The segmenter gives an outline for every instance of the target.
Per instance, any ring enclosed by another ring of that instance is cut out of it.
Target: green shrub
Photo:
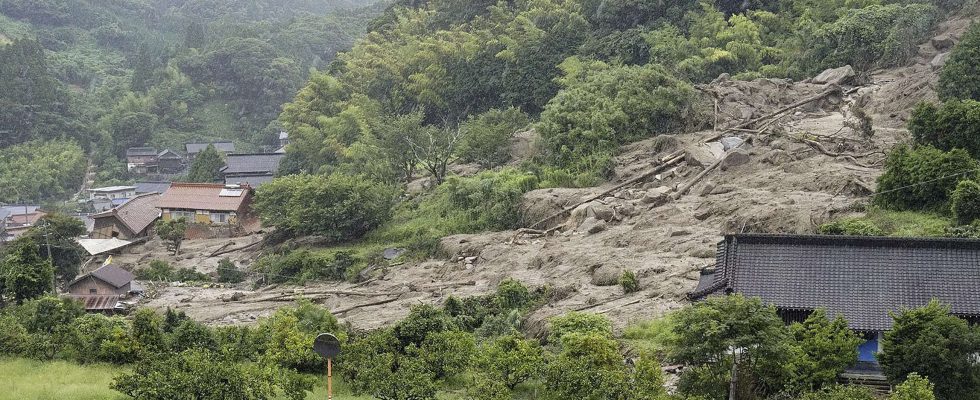
[[[446,331],[428,334],[420,347],[417,354],[407,354],[425,361],[428,369],[434,373],[436,379],[442,379],[455,376],[465,371],[468,367],[476,351],[476,344],[473,334],[459,331]]]
[[[888,400],[937,400],[934,391],[934,385],[925,377],[913,372],[909,375],[905,381],[897,386],[892,394]]]
[[[260,187],[255,197],[254,208],[260,215],[264,223],[296,234],[307,235],[320,235],[335,241],[357,239],[389,219],[397,191],[393,187],[366,179],[341,174],[321,175],[300,174],[282,177]]]
[[[951,210],[958,223],[962,225],[968,225],[980,219],[980,183],[970,180],[964,180],[958,184],[951,197]]]
[[[209,275],[202,273],[190,268],[179,268],[174,271],[170,278],[174,281],[183,282],[210,282],[211,278]]]
[[[549,322],[549,331],[548,342],[556,345],[562,343],[562,337],[571,333],[594,334],[612,338],[612,326],[610,321],[604,316],[597,314],[574,312],[570,312],[564,315],[551,318]]]
[[[460,126],[462,137],[459,146],[459,152],[463,160],[479,163],[484,168],[491,168],[502,165],[510,160],[510,142],[515,132],[529,124],[529,117],[517,108],[492,109],[480,115],[472,116]]]
[[[845,9],[842,16],[837,20],[820,28],[816,33],[815,42],[811,48],[803,51],[809,51],[815,62],[813,66],[816,70],[848,64],[858,70],[865,71],[878,67],[886,67],[900,65],[916,54],[918,44],[928,37],[938,20],[938,10],[935,6],[922,4],[890,4],[886,5],[874,5],[862,8]]]
[[[980,57],[980,24],[974,22],[950,54],[940,73],[937,91],[940,98],[944,100],[961,99],[967,99],[980,100],[980,66],[977,62]]]
[[[866,236],[883,236],[884,232],[872,222],[864,219],[852,218],[847,218],[823,224],[818,228],[818,233],[826,235],[843,235]]]
[[[533,300],[531,293],[521,282],[514,279],[506,279],[498,284],[495,298],[500,309],[505,310],[522,309],[529,305]]]
[[[938,107],[931,103],[922,103],[918,104],[911,116],[908,126],[916,143],[930,145],[941,150],[947,151],[957,148],[965,150],[975,158],[980,158],[980,102],[973,100],[950,100]]]
[[[544,372],[548,399],[562,399],[629,398],[631,387],[628,373],[615,341],[606,335],[597,333],[571,332],[561,337],[561,350],[557,357],[549,362]]]
[[[139,269],[135,271],[136,278],[141,280],[160,281],[170,281],[174,273],[174,269],[168,262],[161,260],[151,260],[148,267]]]
[[[872,391],[868,387],[849,385],[838,385],[832,387],[826,388],[816,392],[806,393],[799,400],[875,400],[876,398]]]
[[[636,140],[681,130],[691,125],[694,119],[695,94],[691,85],[676,78],[659,65],[629,66],[611,66],[601,62],[583,62],[574,57],[561,64],[566,76],[560,79],[564,87],[545,107],[538,127],[547,155],[547,161],[550,165],[567,170],[572,174],[587,173],[596,176],[608,176],[612,166],[610,155],[615,153],[620,145]]]
[[[413,307],[409,315],[394,326],[393,334],[403,348],[413,344],[417,347],[422,345],[428,336],[432,334],[453,330],[457,328],[453,320],[441,309],[428,305],[423,304]]]
[[[317,253],[307,250],[295,250],[282,255],[273,254],[262,257],[257,261],[255,269],[264,273],[267,281],[273,283],[284,283],[288,282],[301,283],[312,280],[344,280],[349,270],[362,261],[349,251],[338,251],[331,253]]]
[[[234,284],[244,281],[246,276],[245,272],[237,268],[234,263],[229,258],[224,258],[219,261],[217,268],[217,282]]]
[[[628,326],[625,331],[623,337],[628,340],[636,347],[648,353],[661,359],[666,359],[669,351],[677,337],[674,331],[675,319],[675,313],[669,313],[658,318],[641,322]]]
[[[228,360],[219,354],[209,351],[196,349],[174,354],[163,354],[148,359],[135,365],[135,371],[117,377],[113,383],[112,388],[133,397],[143,399],[211,398],[252,399],[260,400],[274,398],[279,390],[284,390],[288,399],[302,399],[312,387],[313,381],[297,374],[249,363],[238,363]]]
[[[634,272],[630,270],[625,270],[619,279],[619,284],[627,294],[636,292],[640,289],[638,280]]]
[[[906,146],[898,146],[890,153],[885,164],[885,170],[878,180],[878,192],[875,196],[875,202],[887,208],[898,210],[940,210],[947,209],[950,196],[959,181],[977,176],[978,163],[968,153],[960,149],[944,152],[930,146],[920,146],[913,148]]]
[[[544,355],[542,349],[536,342],[525,339],[518,334],[511,334],[493,340],[481,345],[473,364],[473,370],[478,373],[484,375],[492,381],[500,382],[508,389],[512,390],[519,384],[538,377],[544,366]]]

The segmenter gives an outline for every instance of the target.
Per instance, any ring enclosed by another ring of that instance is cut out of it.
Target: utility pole
[[[52,295],[57,296],[56,275],[56,269],[53,260],[53,256],[51,251],[50,238],[50,234],[49,229],[50,225],[48,221],[43,221],[44,225],[42,228],[44,231],[45,242],[46,246],[49,264],[51,265],[52,269],[52,276],[51,280],[52,286]]]

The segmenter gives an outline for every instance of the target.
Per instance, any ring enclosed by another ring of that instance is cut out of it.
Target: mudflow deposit
[[[620,329],[635,320],[650,318],[685,304],[686,294],[696,286],[700,270],[713,263],[716,244],[725,233],[752,232],[812,233],[821,222],[861,211],[873,192],[888,149],[909,138],[905,122],[916,102],[937,99],[934,91],[939,67],[969,24],[968,19],[943,22],[931,40],[921,45],[916,61],[905,67],[878,71],[860,77],[849,67],[834,69],[802,82],[776,79],[736,81],[724,76],[698,88],[705,100],[707,130],[659,137],[625,146],[617,158],[616,179],[596,188],[536,190],[525,195],[526,230],[450,236],[440,242],[448,258],[398,265],[374,271],[375,277],[359,284],[335,283],[296,287],[276,286],[250,290],[240,287],[189,287],[149,284],[146,306],[162,309],[170,306],[184,311],[192,318],[216,325],[252,322],[302,295],[324,305],[356,328],[378,328],[404,317],[413,304],[443,302],[449,295],[464,296],[490,293],[501,280],[512,277],[532,286],[549,285],[554,288],[552,300],[529,316],[525,326],[538,333],[547,317],[577,309],[608,315]],[[262,253],[261,233],[243,238],[186,241],[181,256],[171,257],[157,238],[114,259],[115,263],[139,269],[155,258],[210,274],[223,256],[247,267]],[[641,283],[641,291],[624,296],[616,280],[626,268],[635,271]],[[526,152],[526,143],[534,140],[534,132],[519,133],[515,153]],[[862,113],[873,120],[870,132]]]

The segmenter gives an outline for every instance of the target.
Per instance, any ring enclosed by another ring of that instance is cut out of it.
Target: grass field
[[[0,399],[60,400],[64,399],[83,400],[127,399],[127,396],[108,388],[114,375],[127,371],[125,367],[106,365],[80,365],[62,361],[45,362],[23,359],[0,359]]]
[[[82,365],[61,361],[38,361],[18,358],[14,359],[0,359],[0,400],[62,400],[66,399],[77,400],[109,400],[126,399],[130,398],[109,388],[114,376],[127,371],[128,367],[111,365]],[[335,375],[334,380],[334,400],[368,400],[372,397],[351,396],[348,386]],[[314,391],[308,395],[306,399],[327,399],[326,376],[320,376]]]

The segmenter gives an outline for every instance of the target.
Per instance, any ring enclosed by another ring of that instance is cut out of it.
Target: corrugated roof
[[[172,182],[164,181],[160,181],[158,182],[139,182],[135,183],[136,191],[137,194],[148,193],[158,193],[163,194],[170,186]]]
[[[235,152],[235,146],[233,142],[215,142],[213,143],[189,143],[185,144],[185,149],[188,154],[195,154],[200,152],[206,149],[209,144],[213,144],[218,152],[231,153]]]
[[[109,186],[111,187],[92,188],[87,190],[90,192],[105,193],[114,192],[127,191],[136,189],[136,186]]]
[[[152,156],[157,155],[156,149],[151,147],[134,147],[126,149],[126,156]]]
[[[122,204],[108,211],[93,215],[92,218],[97,219],[104,218],[115,217],[134,233],[140,233],[156,220],[160,215],[160,211],[157,204],[160,199],[161,195],[157,193],[146,193],[134,197]]]
[[[116,309],[121,298],[121,295],[69,295],[67,296],[82,303],[87,311],[107,311]]]
[[[231,154],[227,156],[226,166],[221,170],[225,175],[234,174],[254,174],[269,173],[273,174],[277,172],[279,165],[285,154],[279,153],[264,153],[260,154]]]
[[[727,236],[721,245],[715,272],[703,274],[698,289],[689,296],[695,300],[716,293],[730,292],[759,297],[781,309],[808,310],[824,307],[832,315],[842,315],[852,329],[874,331],[890,330],[893,322],[888,314],[904,307],[920,307],[934,298],[951,305],[953,314],[968,316],[980,316],[980,244],[980,240],[945,238],[911,238],[773,235],[744,234]]]
[[[163,209],[178,209],[224,211],[237,211],[241,209],[244,202],[249,194],[249,190],[243,190],[241,196],[235,197],[219,196],[226,185],[218,184],[192,183],[173,183],[171,187],[165,192],[158,202],[157,207]]]
[[[108,283],[116,288],[119,288],[131,282],[135,277],[132,273],[128,271],[110,264],[101,267],[91,272],[79,276],[68,285],[71,286],[89,276],[94,277]]]
[[[90,255],[97,255],[105,253],[128,246],[133,242],[123,240],[116,238],[111,238],[109,239],[76,239],[77,243],[83,247]]]

